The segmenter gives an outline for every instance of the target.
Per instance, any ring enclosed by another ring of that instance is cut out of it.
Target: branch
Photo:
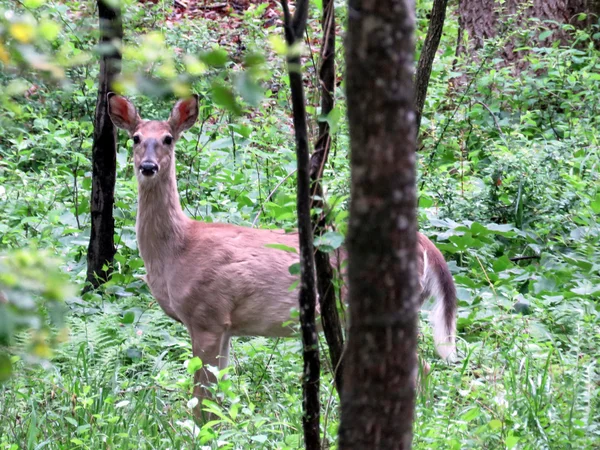
[[[336,293],[333,281],[334,276],[329,254],[317,249],[315,259],[317,275],[317,286],[321,311],[321,321],[329,349],[331,364],[333,368],[336,389],[340,394],[343,384],[342,356],[344,343],[341,323],[337,308]],[[321,114],[324,118],[332,111],[334,104],[335,76],[335,23],[334,0],[324,0],[322,21],[323,41],[321,51],[321,64],[318,75],[321,92]],[[321,210],[320,215],[313,215],[313,228],[316,234],[321,235],[326,231],[327,222],[323,206],[323,190],[320,182],[328,156],[331,145],[330,129],[328,122],[323,120],[319,122],[319,136],[315,145],[315,149],[310,160],[310,175],[312,183],[312,206]]]
[[[515,262],[526,260],[540,259],[541,257],[537,255],[532,255],[534,256],[522,256],[510,258],[510,261]]]
[[[319,400],[320,366],[317,333],[315,322],[316,298],[313,251],[313,240],[310,216],[310,186],[308,137],[300,54],[295,51],[288,53],[287,60],[290,83],[296,144],[297,166],[297,206],[301,272],[299,294],[300,323],[302,336],[304,365],[303,374],[303,425],[306,450],[320,450],[320,404]],[[296,4],[296,9],[293,19],[290,15],[287,0],[281,0],[284,15],[285,33],[288,46],[292,47],[302,38],[308,12],[308,4],[306,0],[299,0]]]
[[[430,79],[433,64],[437,50],[439,46],[446,14],[447,0],[434,0],[430,21],[427,33],[420,56],[417,70],[415,78],[416,106],[416,128],[418,133],[420,127],[421,119]]]

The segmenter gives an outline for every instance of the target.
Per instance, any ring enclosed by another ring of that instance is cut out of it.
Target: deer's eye
[[[134,135],[133,137],[133,141],[135,145],[139,144],[140,143],[140,139],[139,135]]]
[[[164,137],[163,141],[164,145],[171,145],[173,141],[173,137],[168,135]]]

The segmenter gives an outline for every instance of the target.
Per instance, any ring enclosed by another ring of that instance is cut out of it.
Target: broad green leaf
[[[231,88],[226,86],[219,83],[214,83],[211,89],[212,97],[215,103],[220,106],[225,108],[235,115],[241,114],[241,109],[237,102],[234,94]]]
[[[132,311],[129,311],[125,312],[122,318],[121,323],[126,324],[131,324],[134,322],[135,318],[135,313]]]
[[[192,375],[198,370],[202,368],[203,366],[202,360],[198,357],[193,357],[188,361],[187,366],[187,372]]]
[[[500,420],[494,419],[488,423],[489,427],[493,430],[498,430],[502,428],[502,423]]]
[[[288,270],[291,275],[300,275],[301,271],[300,263],[298,262],[289,266]]]
[[[224,67],[228,60],[228,56],[226,51],[222,49],[218,48],[206,53],[200,54],[200,59],[206,64],[213,67]]]
[[[317,236],[314,241],[314,246],[325,252],[329,252],[333,250],[337,249],[343,244],[344,240],[344,236],[337,232],[326,232],[321,236]]]

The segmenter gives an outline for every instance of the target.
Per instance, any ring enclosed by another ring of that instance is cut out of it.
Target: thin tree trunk
[[[306,450],[320,450],[320,404],[319,400],[320,366],[317,331],[315,321],[316,299],[312,230],[310,214],[310,186],[308,137],[304,93],[301,70],[301,60],[299,52],[288,53],[287,61],[290,81],[296,144],[297,166],[297,204],[301,274],[299,294],[300,321],[302,334],[304,367],[303,376],[303,424]],[[308,12],[308,0],[297,0],[294,17],[290,15],[287,0],[281,0],[284,13],[285,35],[289,49],[302,39],[305,30]]]
[[[351,149],[352,192],[348,237],[349,264],[348,268],[350,325],[345,360],[344,386],[341,399],[340,449],[407,449],[411,447],[415,392],[416,356],[416,323],[419,300],[417,294],[415,152],[416,130],[415,126],[413,76],[414,40],[414,2],[410,0],[349,0],[346,64],[347,68],[347,94]]]
[[[118,47],[109,45],[115,40],[122,40],[123,35],[120,8],[113,8],[109,3],[102,0],[98,0],[100,39],[103,50],[100,61],[99,85],[94,124],[92,155],[91,229],[87,258],[87,275],[88,287],[97,287],[108,279],[112,270],[113,260],[115,252],[114,237],[114,222],[113,213],[116,166],[117,135],[116,130],[108,115],[107,102],[107,94],[114,79],[120,73],[121,55]]]
[[[428,30],[421,52],[418,64],[415,80],[416,104],[416,125],[417,133],[419,133],[421,119],[425,102],[433,64],[438,49],[442,34],[446,14],[447,4],[447,0],[434,0]]]
[[[333,271],[328,253],[317,250],[315,254],[315,260],[317,276],[317,286],[321,311],[321,320],[329,351],[331,364],[334,371],[334,377],[337,390],[341,392],[343,380],[342,360],[343,348],[343,333],[336,302],[335,288],[333,282]],[[334,0],[324,0],[322,22],[323,40],[321,52],[321,65],[319,71],[319,83],[321,90],[321,114],[324,118],[332,111],[334,104],[335,76],[335,34],[336,28]],[[331,146],[331,140],[329,124],[325,121],[319,121],[319,136],[310,160],[310,176],[312,183],[312,205],[323,212],[313,216],[313,227],[317,235],[322,235],[326,229],[326,215],[324,211],[323,193],[321,179]]]

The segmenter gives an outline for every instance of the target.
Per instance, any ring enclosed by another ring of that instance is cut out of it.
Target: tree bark
[[[442,34],[446,14],[447,4],[447,0],[434,0],[427,34],[420,55],[415,80],[416,104],[416,125],[417,133],[419,133],[421,119],[425,102],[434,59],[438,49]]]
[[[297,206],[301,271],[299,295],[300,322],[302,335],[304,367],[303,372],[303,425],[306,450],[320,450],[320,403],[319,398],[320,366],[317,331],[315,321],[316,299],[312,230],[310,212],[310,186],[308,136],[300,54],[292,50],[287,57],[292,102],[295,133],[297,162]],[[284,13],[285,35],[289,49],[302,40],[305,30],[308,13],[308,0],[298,0],[293,18],[289,12],[287,0],[281,0]]]
[[[515,36],[508,38],[500,52],[501,56],[506,63],[519,62],[523,55],[523,51],[515,52],[517,48],[524,46],[550,46],[554,41],[559,40],[564,44],[569,44],[570,35],[561,28],[559,24],[571,24],[577,27],[587,27],[598,22],[598,14],[600,14],[600,0],[533,0],[531,4],[525,3],[520,0],[459,0],[459,13],[461,22],[468,33],[471,49],[476,50],[482,48],[485,39],[499,35],[504,35],[509,33],[517,27],[531,27],[531,22],[527,19],[534,18],[539,19],[539,32],[550,30],[555,31],[552,35],[541,41],[535,37],[522,42]],[[583,21],[576,20],[579,13],[588,13],[588,18]],[[599,45],[600,39],[595,39],[595,44]],[[522,68],[523,64],[517,64],[517,69]]]
[[[414,2],[410,0],[349,0],[346,60],[348,113],[350,128],[352,182],[350,217],[348,235],[350,325],[345,360],[344,384],[341,399],[340,449],[407,449],[411,447],[415,392],[417,295],[415,151],[416,129],[415,125],[413,75],[414,41]]]
[[[317,276],[317,287],[321,312],[321,321],[329,350],[331,365],[333,369],[336,388],[341,393],[343,381],[342,359],[343,351],[343,334],[336,301],[336,293],[333,281],[334,276],[329,254],[317,249],[315,256],[315,260]],[[336,26],[334,4],[334,0],[324,0],[322,22],[323,41],[321,52],[321,65],[319,71],[319,82],[321,94],[321,114],[324,118],[332,111],[334,104],[335,76],[335,37]],[[321,120],[318,125],[319,129],[319,136],[310,160],[310,176],[312,183],[312,203],[313,207],[320,209],[321,213],[313,216],[313,226],[316,235],[322,235],[326,230],[326,215],[324,211],[323,191],[321,181],[323,170],[327,160],[331,145],[330,127],[327,121]]]
[[[88,287],[96,288],[108,279],[111,273],[115,251],[114,238],[114,226],[113,209],[116,172],[117,131],[108,115],[107,100],[107,94],[113,81],[120,72],[121,62],[121,55],[117,46],[111,44],[115,40],[122,40],[123,34],[120,7],[114,8],[103,0],[98,0],[98,4],[100,39],[103,51],[100,61],[99,88],[95,114],[92,153],[92,189],[90,210],[91,214],[91,228],[87,259],[87,275]]]

